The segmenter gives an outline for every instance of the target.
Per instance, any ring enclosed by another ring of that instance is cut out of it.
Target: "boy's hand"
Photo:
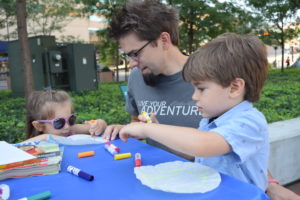
[[[135,122],[127,125],[122,128],[119,133],[119,136],[125,143],[129,137],[131,137],[137,139],[142,139],[146,138],[146,136],[143,131],[144,127],[146,124],[139,122]]]
[[[155,114],[153,113],[151,113],[150,116],[152,123],[156,123],[159,124],[159,121],[157,119]],[[147,123],[147,121],[146,117],[142,114],[141,113],[138,117],[138,119],[142,122]]]
[[[103,135],[102,136],[103,139],[112,140],[114,140],[117,136],[122,127],[126,126],[124,125],[109,125],[105,130]]]

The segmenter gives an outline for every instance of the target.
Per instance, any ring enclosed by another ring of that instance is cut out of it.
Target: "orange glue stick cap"
[[[78,158],[89,157],[90,156],[94,156],[95,155],[94,151],[87,151],[89,152],[84,152],[78,153]]]

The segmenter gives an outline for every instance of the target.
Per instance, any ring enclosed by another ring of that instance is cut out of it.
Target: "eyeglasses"
[[[149,41],[139,49],[137,51],[131,52],[130,51],[127,55],[126,53],[122,54],[122,56],[125,60],[126,59],[130,58],[137,61],[139,59],[138,57],[141,52],[146,46],[152,42],[152,40]]]
[[[56,129],[62,129],[65,125],[67,122],[69,126],[70,126],[74,125],[76,120],[76,116],[75,114],[71,114],[68,118],[56,118],[52,120],[36,120],[39,122],[47,122],[52,123],[52,126]]]

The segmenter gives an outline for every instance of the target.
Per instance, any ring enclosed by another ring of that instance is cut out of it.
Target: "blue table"
[[[134,157],[121,160],[114,160],[112,156],[104,148],[104,144],[99,145],[65,146],[64,151],[63,161],[61,166],[62,170],[59,174],[15,179],[9,179],[4,181],[0,181],[0,185],[4,183],[10,186],[11,192],[11,199],[16,199],[32,195],[49,190],[52,195],[51,199],[62,200],[108,199],[113,200],[172,200],[182,199],[189,200],[205,200],[210,199],[235,200],[267,200],[269,199],[264,192],[255,186],[240,181],[226,175],[221,174],[222,181],[219,187],[212,191],[203,194],[199,193],[189,194],[179,194],[171,193],[150,189],[149,187],[142,185],[140,181],[136,178],[133,171],[134,167]],[[143,165],[153,165],[165,162],[183,159],[160,149],[156,148],[134,139],[129,139],[128,143],[123,143],[120,139],[112,142],[120,148],[122,153],[129,152],[133,155],[137,152],[142,153],[142,161]],[[95,176],[95,180],[90,182],[71,174],[66,171],[67,165],[72,165]],[[95,151],[95,156],[77,159],[77,153],[91,150]]]

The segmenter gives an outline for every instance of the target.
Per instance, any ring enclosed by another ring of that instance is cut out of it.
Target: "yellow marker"
[[[142,112],[142,114],[146,119],[146,123],[152,123],[152,121],[148,113],[146,112]]]
[[[131,156],[131,153],[124,153],[122,154],[116,154],[114,155],[114,159],[117,160],[128,158],[132,157]]]
[[[84,152],[78,153],[78,158],[81,158],[90,156],[94,156],[95,155],[94,151],[87,151],[89,152]]]
[[[89,122],[91,125],[91,127],[90,130],[95,122],[95,120],[90,120]],[[90,135],[93,136],[96,134],[94,132],[90,132]]]

